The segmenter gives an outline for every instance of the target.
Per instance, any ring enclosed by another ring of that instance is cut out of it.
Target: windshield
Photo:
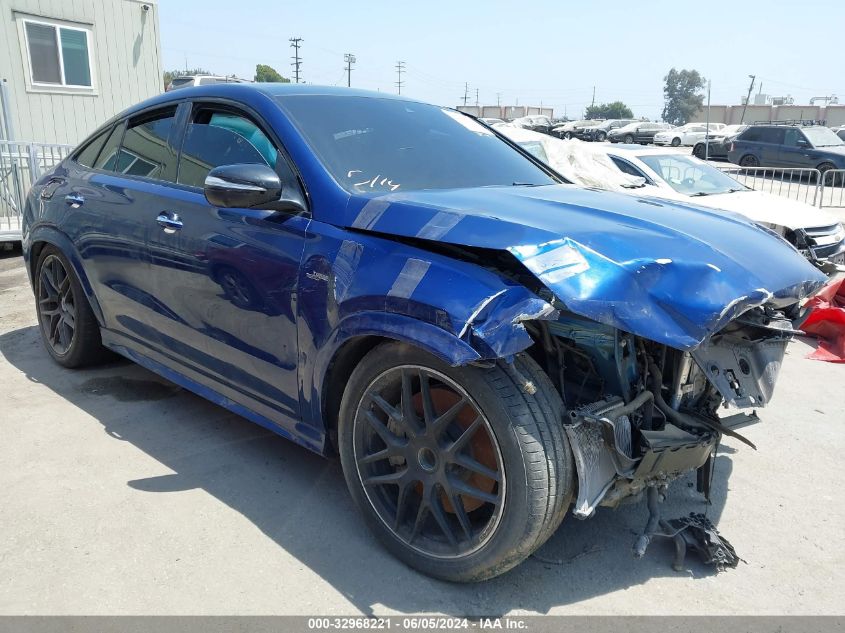
[[[684,195],[697,196],[720,194],[748,189],[747,188],[717,169],[705,163],[683,155],[642,155],[637,157],[676,191]]]
[[[487,128],[470,117],[445,108],[402,100],[367,97],[343,97],[319,95],[297,95],[277,98],[323,165],[343,188],[351,193],[380,192],[489,186],[544,185],[557,183],[547,173]]]
[[[812,145],[817,148],[819,147],[838,146],[845,144],[833,131],[825,127],[810,127],[802,130]]]

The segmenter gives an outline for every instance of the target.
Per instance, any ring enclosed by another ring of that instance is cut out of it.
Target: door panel
[[[89,280],[101,306],[106,328],[142,340],[145,335],[133,325],[144,321],[158,306],[150,283],[148,254],[146,247],[151,226],[147,219],[147,210],[160,207],[159,199],[167,194],[166,179],[174,179],[176,168],[171,136],[174,132],[175,107],[146,115],[131,121],[124,127],[122,122],[112,131],[91,168],[75,165],[70,169],[67,183],[53,194],[53,204],[65,205],[68,211],[68,222],[62,223],[77,244]],[[150,176],[160,180],[143,180],[130,176]]]
[[[150,214],[149,221],[156,228],[149,233],[150,268],[155,295],[166,308],[149,324],[159,333],[165,350],[172,350],[174,362],[201,369],[212,380],[225,386],[230,398],[294,432],[299,413],[295,308],[296,284],[307,218],[264,210],[219,208],[208,203],[200,187],[211,168],[225,164],[261,162],[274,167],[279,153],[254,124],[230,113],[207,111],[197,107],[186,129],[178,170],[178,185],[172,188],[172,195]],[[182,225],[156,222],[162,212]]]

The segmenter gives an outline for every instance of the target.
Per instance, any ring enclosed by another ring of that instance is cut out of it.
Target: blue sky
[[[776,96],[791,94],[797,103],[807,103],[811,97],[836,93],[845,104],[845,76],[840,69],[845,20],[845,0],[766,1],[652,2],[579,2],[439,2],[333,1],[201,0],[160,0],[160,26],[165,69],[201,66],[216,73],[252,78],[256,62],[269,64],[286,76],[292,76],[289,37],[302,37],[302,76],[307,83],[345,85],[343,53],[350,52],[358,57],[351,76],[353,87],[395,92],[396,60],[406,61],[403,94],[442,105],[458,105],[469,82],[471,104],[478,88],[480,103],[495,104],[498,92],[503,104],[554,105],[556,115],[578,116],[590,102],[594,85],[597,103],[622,99],[640,116],[659,118],[663,103],[663,77],[670,68],[695,68],[712,82],[712,102],[734,104],[747,92],[750,74],[756,74],[764,92]]]

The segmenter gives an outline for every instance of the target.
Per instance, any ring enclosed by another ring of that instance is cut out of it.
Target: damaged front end
[[[599,505],[613,507],[638,496],[649,487],[664,489],[670,481],[697,469],[699,490],[708,496],[712,460],[722,435],[731,435],[752,446],[736,429],[758,422],[755,412],[719,417],[718,412],[723,404],[742,408],[766,406],[770,399],[787,343],[794,334],[788,319],[781,313],[766,307],[755,308],[733,321],[692,351],[682,351],[564,311],[556,321],[538,321],[531,324],[548,374],[556,379],[569,414],[563,422],[575,457],[578,480],[577,498],[573,512],[578,518],[589,518]]]

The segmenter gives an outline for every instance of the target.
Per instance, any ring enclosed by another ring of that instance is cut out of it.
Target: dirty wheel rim
[[[459,385],[443,374],[418,365],[404,365],[383,372],[367,387],[357,409],[353,430],[353,451],[357,472],[368,501],[382,523],[399,540],[412,549],[432,557],[452,559],[466,556],[479,549],[493,537],[500,522],[505,502],[505,473],[500,448],[487,418]]]
[[[758,160],[753,156],[747,156],[742,159],[741,166],[754,167],[758,166]]]
[[[625,142],[626,144],[630,144],[633,143],[633,136],[628,135],[628,136],[625,137]]]
[[[73,342],[75,333],[76,313],[75,299],[70,277],[61,260],[53,254],[45,259],[40,269],[38,289],[38,307],[42,331],[45,339],[57,356],[66,354]]]

